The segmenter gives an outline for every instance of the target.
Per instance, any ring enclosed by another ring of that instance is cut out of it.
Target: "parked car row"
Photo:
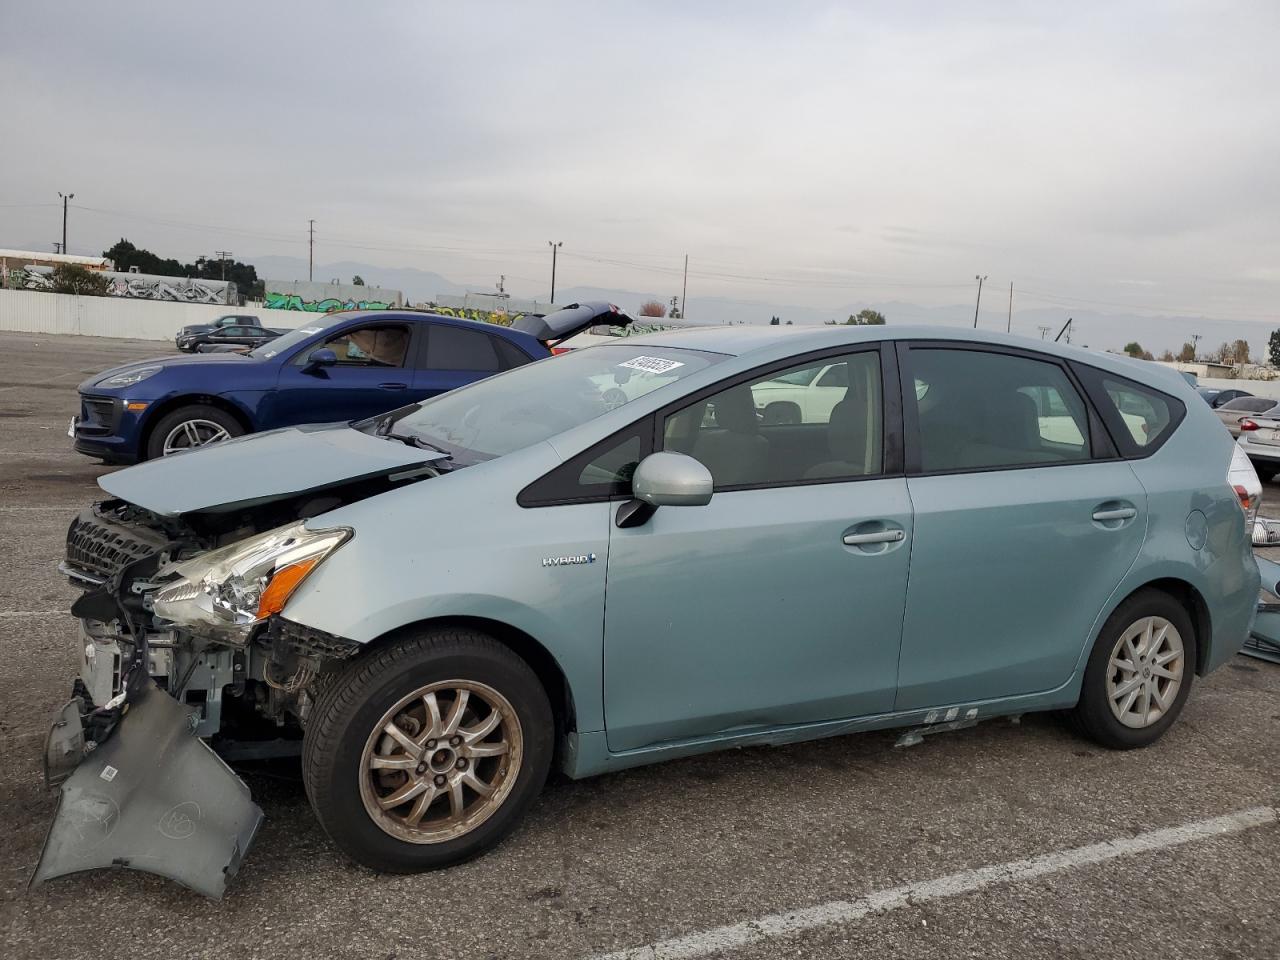
[[[548,317],[536,329],[508,330],[393,311],[336,315],[236,356],[126,365],[82,385],[83,401],[108,403],[109,434],[77,433],[77,444],[125,458],[160,452],[189,429],[272,430],[108,474],[98,481],[109,496],[73,521],[64,570],[83,592],[71,609],[82,623],[80,676],[46,743],[47,770],[64,791],[34,881],[111,864],[155,872],[217,897],[247,852],[263,816],[243,782],[205,746],[299,749],[306,792],[321,827],[352,859],[381,871],[408,872],[446,866],[487,851],[515,827],[555,764],[572,778],[718,749],[900,727],[931,733],[1025,711],[1066,711],[1082,735],[1121,751],[1155,742],[1179,716],[1195,680],[1232,658],[1249,634],[1261,580],[1249,543],[1262,489],[1243,451],[1176,372],[1061,345],[969,330],[901,327],[724,327],[629,337],[541,361],[559,336],[596,320],[599,310],[579,308],[579,319]],[[198,832],[166,830],[167,816],[193,795],[205,800]],[[114,829],[85,831],[95,813]]]

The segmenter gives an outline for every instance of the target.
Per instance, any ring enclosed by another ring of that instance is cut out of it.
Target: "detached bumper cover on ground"
[[[113,867],[133,869],[165,876],[209,897],[221,898],[227,881],[236,874],[263,818],[262,810],[251,800],[248,788],[193,731],[193,712],[148,682],[130,700],[128,711],[108,738],[85,756],[62,784],[59,805],[30,885],[34,887],[49,879],[91,869]],[[55,721],[49,744],[67,746],[67,730]],[[71,723],[75,713],[66,710],[58,718]]]
[[[1259,603],[1255,622],[1241,652],[1246,655],[1280,664],[1280,564],[1255,556],[1262,579],[1262,589],[1271,597]]]

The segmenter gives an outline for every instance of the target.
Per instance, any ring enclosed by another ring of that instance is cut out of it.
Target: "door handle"
[[[388,390],[402,390],[407,388],[407,384],[402,382],[388,382],[379,384],[380,388]]]
[[[1092,514],[1092,520],[1101,522],[1131,519],[1137,515],[1137,510],[1133,507],[1120,507],[1120,508],[1097,510]]]
[[[905,537],[905,532],[900,529],[889,529],[873,532],[856,534],[846,534],[843,538],[843,544],[852,546],[879,543],[901,542]]]

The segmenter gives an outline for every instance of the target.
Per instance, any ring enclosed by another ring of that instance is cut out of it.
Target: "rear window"
[[[1083,365],[1075,365],[1076,372],[1084,382],[1113,436],[1126,457],[1142,457],[1148,455],[1164,443],[1185,414],[1185,408],[1179,400],[1151,387]]]
[[[1276,405],[1276,401],[1268,398],[1254,397],[1241,397],[1223,404],[1219,409],[1227,411],[1235,411],[1259,413],[1269,410]]]

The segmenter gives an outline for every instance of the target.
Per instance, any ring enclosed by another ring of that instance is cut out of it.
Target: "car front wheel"
[[[552,758],[554,726],[550,705],[538,677],[517,654],[484,633],[445,627],[406,637],[357,659],[325,686],[307,723],[303,757],[304,784],[319,821],[334,843],[355,861],[382,872],[407,873],[445,867],[484,853],[513,829],[544,784]]]
[[[1084,735],[1113,750],[1148,746],[1164,734],[1181,712],[1191,687],[1196,659],[1196,634],[1184,606],[1165,592],[1148,588],[1128,598],[1109,617],[1094,646],[1085,673],[1080,700],[1072,714],[1075,725]]]
[[[237,419],[220,408],[202,404],[193,404],[178,409],[162,417],[151,431],[147,443],[147,459],[154,459],[237,437],[246,431]]]

